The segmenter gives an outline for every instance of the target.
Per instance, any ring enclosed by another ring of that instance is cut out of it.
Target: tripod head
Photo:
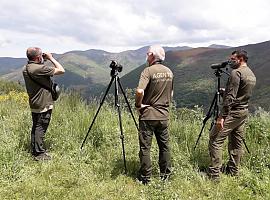
[[[118,75],[120,71],[121,72],[123,68],[123,66],[118,63],[116,62],[118,61],[112,60],[110,66],[109,67],[111,68],[111,72],[110,73],[111,77],[114,77]]]
[[[226,61],[221,63],[212,64],[210,67],[215,70],[214,73],[214,74],[217,78],[217,91],[216,89],[218,97],[221,95],[219,94],[223,94],[223,91],[220,90],[220,78],[222,75],[224,73],[229,76],[231,75],[227,72],[228,70],[228,69],[227,65],[231,65],[232,62],[229,60],[230,61]],[[225,72],[223,69],[224,67],[226,70]],[[219,97],[218,100],[220,99]]]
[[[224,73],[229,76],[231,75],[227,72],[228,70],[228,68],[226,68],[226,71],[225,71],[220,68],[216,68],[214,72],[215,76],[219,78],[223,75],[221,74]]]
[[[225,61],[220,63],[211,64],[210,68],[211,66],[211,68],[216,70],[215,71],[214,73],[218,78],[221,77],[221,74],[224,73],[228,75],[229,76],[231,75],[223,70],[221,69],[224,68],[225,68],[227,72],[228,68],[227,66],[229,66],[227,65],[231,66],[233,65],[233,61],[231,60],[227,60],[229,61]]]

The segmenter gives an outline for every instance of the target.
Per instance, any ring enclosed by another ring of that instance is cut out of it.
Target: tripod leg
[[[206,119],[205,124],[204,122],[200,132],[194,147],[194,151],[195,150],[199,141],[203,131],[207,121]]]
[[[138,125],[135,118],[130,105],[127,98],[125,93],[121,84],[120,79],[121,78],[117,77],[117,81],[120,87],[122,93],[124,97],[125,101],[128,106],[129,111],[131,114],[136,127],[139,132],[139,130]]]
[[[125,174],[127,174],[127,170],[126,161],[125,153],[124,138],[123,130],[122,125],[121,111],[120,108],[118,96],[119,95],[118,88],[118,78],[117,76],[115,77],[117,80],[115,80],[115,105],[117,108],[119,121],[119,125],[121,134],[120,139],[121,137],[122,147],[123,157],[125,170]]]
[[[215,101],[213,105],[214,107],[212,114],[213,116],[214,114],[214,120],[212,122],[209,130],[211,130],[213,126],[214,126],[217,119],[219,115],[219,108],[220,94],[218,90],[215,95]]]
[[[211,116],[212,116],[213,112],[215,112],[214,110],[212,113],[212,109],[215,104],[216,107],[217,97],[217,93],[216,93],[213,99],[210,107],[206,115],[206,116],[203,121],[203,125],[200,132],[194,147],[194,151],[195,150],[202,134],[204,128],[206,124],[206,123]]]
[[[247,151],[250,155],[250,153],[249,149],[244,138],[242,138],[242,140],[246,149],[247,149]]]
[[[112,77],[110,82],[103,97],[98,109],[94,117],[94,119],[93,119],[91,124],[85,137],[83,143],[82,141],[81,149],[82,149],[86,140],[93,125],[100,110],[103,104],[107,94],[114,80],[114,78]]]

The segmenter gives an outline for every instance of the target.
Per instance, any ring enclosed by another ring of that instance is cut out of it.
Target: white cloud
[[[156,43],[160,43],[166,45],[188,45],[192,46],[207,45],[214,43],[236,46],[250,43],[254,43],[269,40],[270,24],[267,22],[270,17],[270,2],[267,0],[247,1],[241,0],[236,1],[232,0],[223,1],[211,0],[199,1],[201,0],[169,0],[165,1],[143,0],[105,0],[101,1],[91,0],[45,0],[41,1],[29,0],[1,0],[0,27],[0,56],[24,56],[25,48],[36,45],[53,52],[63,52],[77,49],[101,48],[109,51],[122,50]]]

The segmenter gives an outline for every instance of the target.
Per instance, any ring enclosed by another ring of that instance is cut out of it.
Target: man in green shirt
[[[248,56],[246,50],[233,51],[230,59],[232,62],[231,66],[233,69],[228,80],[223,98],[223,104],[220,116],[218,118],[210,133],[209,142],[209,152],[211,160],[211,164],[209,168],[209,175],[211,179],[217,180],[220,178],[220,174],[222,165],[222,147],[225,140],[228,136],[228,144],[229,160],[225,169],[226,173],[234,176],[238,174],[238,167],[242,153],[242,142],[244,138],[244,127],[248,114],[248,104],[254,87],[256,82],[256,77],[248,66],[247,64]]]
[[[59,75],[64,73],[65,71],[61,64],[53,58],[52,53],[42,53],[41,49],[37,47],[29,47],[26,52],[28,60],[28,64],[23,68],[23,75],[25,82],[26,87],[29,98],[29,104],[31,109],[32,115],[32,120],[33,124],[31,134],[31,142],[32,154],[36,160],[47,160],[51,159],[50,155],[46,151],[44,144],[44,138],[45,134],[50,122],[53,105],[53,101],[51,92],[43,87],[44,85],[50,88],[52,84],[51,77],[55,75]],[[50,66],[44,65],[44,58],[50,61],[54,66]]]
[[[139,172],[139,179],[143,184],[147,184],[150,180],[152,167],[151,166],[150,151],[153,133],[155,134],[159,148],[159,159],[160,175],[163,180],[167,179],[171,171],[171,167],[169,143],[168,123],[169,115],[169,105],[172,99],[173,91],[173,74],[170,69],[162,64],[165,58],[165,51],[160,45],[155,45],[150,47],[147,53],[147,61],[149,66],[145,68],[141,74],[138,86],[136,92],[135,105],[139,113],[139,138],[140,150],[139,154],[141,166]]]

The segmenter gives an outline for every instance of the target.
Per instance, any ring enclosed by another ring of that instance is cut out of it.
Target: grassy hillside
[[[260,110],[254,116],[250,117],[247,126],[247,140],[251,154],[245,154],[242,164],[240,177],[236,179],[222,174],[222,180],[218,185],[200,176],[198,169],[207,166],[209,162],[207,150],[208,135],[206,130],[196,151],[192,150],[200,129],[203,116],[202,111],[197,108],[192,110],[172,108],[170,126],[171,144],[173,167],[173,174],[169,182],[161,182],[158,177],[158,154],[157,145],[154,139],[152,150],[153,178],[151,184],[147,186],[139,184],[135,179],[139,166],[138,153],[138,138],[136,129],[128,112],[123,107],[123,123],[125,138],[126,155],[128,172],[125,176],[123,172],[123,163],[117,116],[115,109],[111,106],[113,98],[108,98],[108,102],[104,105],[90,134],[84,149],[80,152],[80,147],[98,106],[96,101],[88,105],[77,94],[63,94],[55,106],[51,124],[46,136],[46,145],[54,159],[47,162],[36,162],[30,157],[29,149],[31,122],[30,113],[27,102],[27,96],[21,89],[17,90],[20,86],[10,86],[8,91],[6,85],[1,81],[0,110],[0,145],[0,199],[145,199],[266,199],[270,199],[270,154],[270,118],[269,113]],[[225,149],[225,161],[227,157]]]

